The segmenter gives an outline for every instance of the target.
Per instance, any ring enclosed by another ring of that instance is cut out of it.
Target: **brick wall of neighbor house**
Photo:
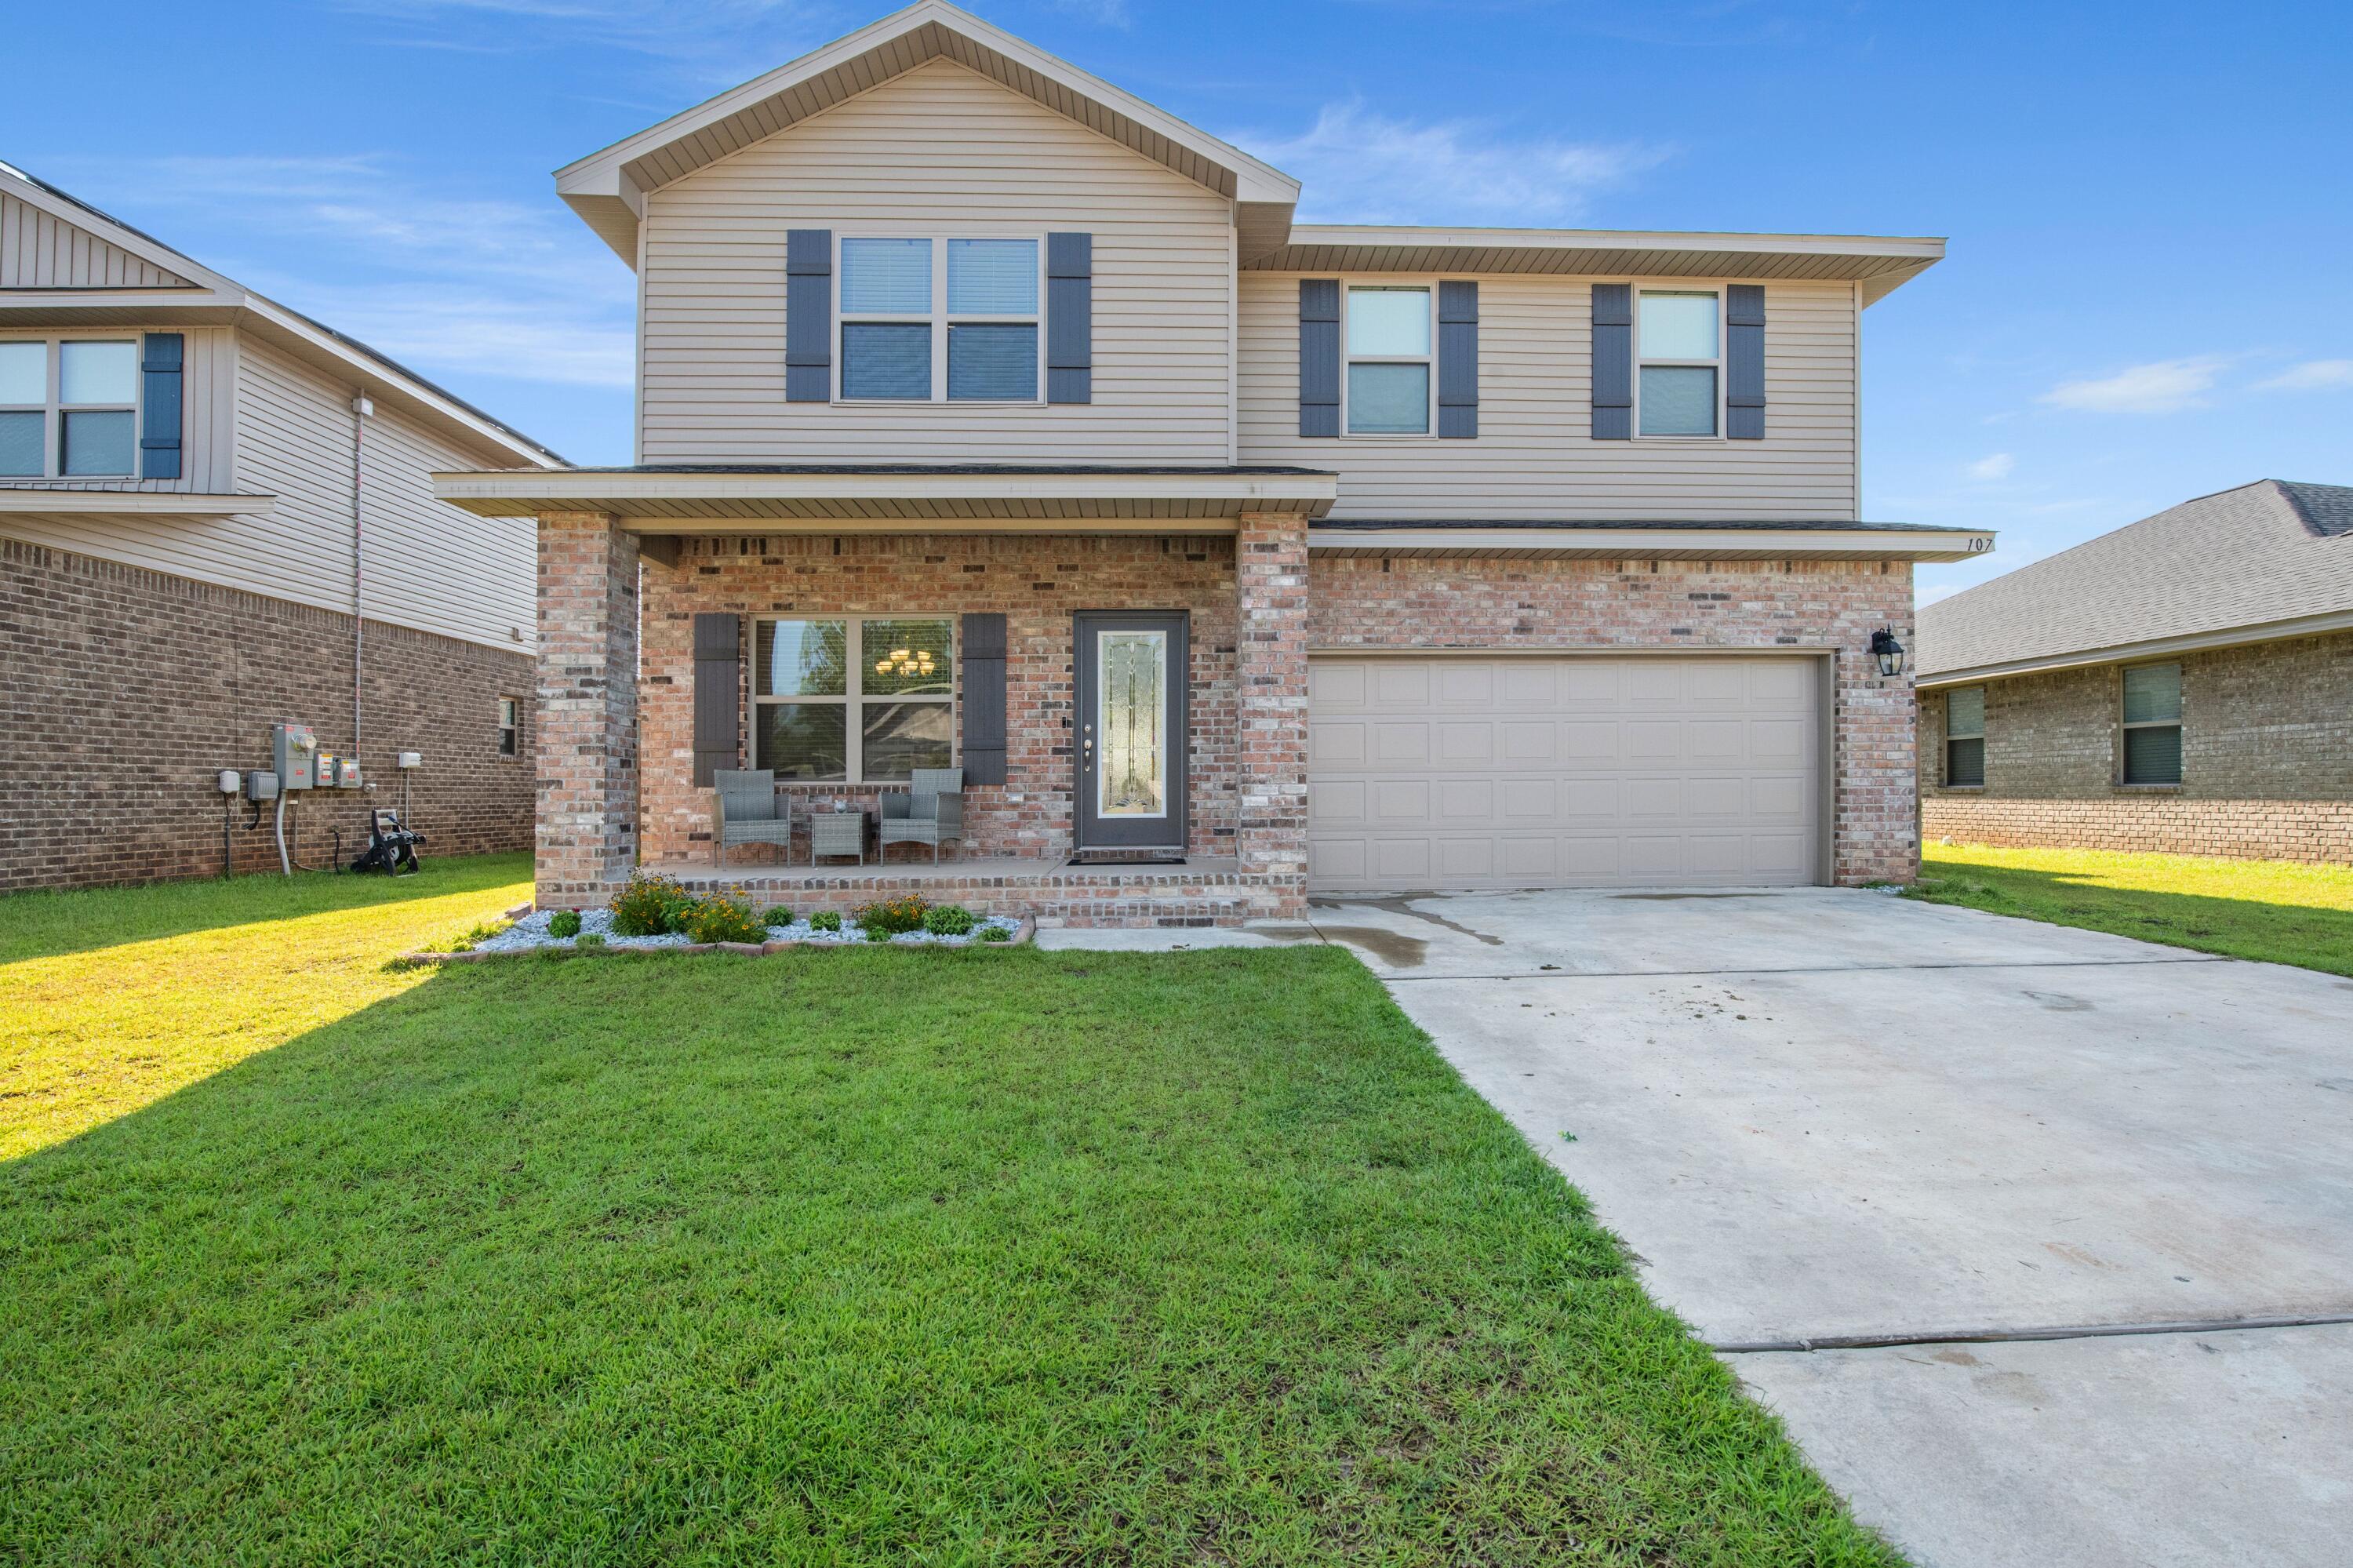
[[[1833,874],[1841,885],[1911,880],[1916,871],[1915,707],[1908,678],[1880,678],[1867,653],[1872,631],[1885,625],[1911,641],[1912,573],[1908,562],[1651,561],[1419,557],[1317,557],[1311,572],[1309,645],[1317,648],[1835,648]]]
[[[743,616],[1002,612],[1008,616],[1007,785],[969,791],[963,855],[1058,859],[1071,848],[1072,613],[1084,609],[1182,609],[1191,612],[1189,853],[1223,856],[1237,853],[1236,639],[1238,603],[1232,536],[781,535],[687,538],[677,567],[646,565],[642,677],[639,689],[643,754],[640,791],[643,857],[648,863],[710,863],[712,792],[692,786],[692,616],[725,610]],[[843,799],[872,806],[876,787],[797,786],[798,804]],[[738,845],[728,857],[752,875],[780,858],[766,846]],[[738,755],[748,759],[748,689]],[[806,836],[790,851],[796,863],[806,864]]]
[[[0,539],[0,889],[83,886],[216,874],[222,864],[222,803],[214,783],[218,769],[268,768],[270,725],[306,721],[328,750],[347,752],[352,713],[351,617],[12,540]],[[374,792],[314,791],[297,810],[298,853],[313,865],[329,860],[331,827],[342,829],[346,857],[364,836],[367,807],[399,805],[396,750],[421,750],[426,763],[411,782],[416,823],[429,835],[428,855],[529,848],[533,818],[529,656],[368,621],[360,759]],[[269,820],[248,831],[240,801],[230,840],[238,871],[276,870]],[[521,757],[497,755],[499,696],[526,698]]]
[[[1987,684],[1985,788],[1953,789],[1943,785],[1944,703],[1935,693],[1922,699],[1922,820],[1928,839],[2005,846],[2055,846],[2353,863],[2353,632],[2185,655],[2183,663],[2184,775],[2179,789],[2121,788],[2115,783],[2118,673],[2111,665],[2016,677]]]

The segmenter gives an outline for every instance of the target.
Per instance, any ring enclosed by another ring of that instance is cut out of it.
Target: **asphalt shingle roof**
[[[2184,503],[1924,608],[1917,616],[1915,669],[1921,677],[2026,660],[2059,658],[2161,639],[2212,633],[2353,609],[2353,487],[2266,480]]]

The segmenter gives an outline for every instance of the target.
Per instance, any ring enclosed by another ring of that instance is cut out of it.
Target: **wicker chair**
[[[962,768],[925,769],[914,769],[910,790],[882,795],[878,849],[884,852],[893,842],[930,843],[935,864],[940,859],[939,848],[943,839],[963,840]]]
[[[723,864],[726,847],[744,843],[770,843],[788,853],[792,827],[789,798],[776,793],[773,770],[712,770],[716,799],[713,826],[714,864]]]

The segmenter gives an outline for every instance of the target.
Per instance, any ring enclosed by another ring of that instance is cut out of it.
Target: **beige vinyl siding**
[[[190,287],[188,281],[13,196],[0,193],[0,288],[47,288],[65,289]]]
[[[1303,440],[1298,436],[1298,274],[1243,272],[1240,283],[1240,461],[1331,467],[1342,475],[1335,517],[1422,519],[1662,518],[1700,520],[1851,519],[1857,515],[1856,456],[1857,342],[1855,297],[1849,283],[1776,282],[1767,285],[1767,438],[1762,440],[1590,440],[1590,279],[1534,276],[1480,277],[1480,434],[1476,439],[1361,438]],[[1702,286],[1678,278],[1666,287]]]
[[[1229,202],[1168,169],[956,64],[927,64],[649,195],[643,226],[640,457],[645,461],[1227,461],[1229,454],[1229,344],[1233,235]],[[987,231],[1080,229],[1093,234],[1093,402],[1086,406],[946,404],[837,406],[785,402],[785,238],[790,228],[952,236],[969,224]]]
[[[0,341],[32,339],[141,339],[147,329],[174,332],[184,335],[182,474],[177,480],[142,480],[134,477],[98,478],[0,479],[0,486],[223,494],[235,489],[235,340],[231,329],[174,325],[153,329],[132,327],[79,327],[25,329],[0,324]]]
[[[184,482],[168,488],[269,493],[277,497],[269,514],[227,516],[0,515],[0,532],[32,542],[344,613],[353,604],[352,511],[353,399],[355,390],[265,344],[224,330],[190,330],[190,354],[203,353],[205,397],[189,387],[190,418],[205,420],[207,439],[192,449],[214,451],[217,483]],[[535,543],[530,521],[481,519],[430,499],[431,471],[502,464],[512,460],[489,447],[470,453],[434,439],[378,403],[364,444],[364,612],[369,618],[516,651],[531,648],[535,612]]]

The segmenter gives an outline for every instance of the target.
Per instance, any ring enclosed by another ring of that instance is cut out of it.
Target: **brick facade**
[[[538,531],[539,654],[535,685],[538,732],[535,866],[537,901],[543,906],[597,903],[628,876],[637,854],[638,722],[639,541],[602,514],[559,514],[541,517]]]
[[[1872,632],[1883,626],[1911,641],[1912,575],[1908,562],[1588,560],[1349,556],[1316,559],[1310,580],[1309,643],[1315,648],[1683,649],[1830,649],[1834,662],[1832,870],[1840,885],[1912,880],[1917,864],[1915,789],[1915,708],[1909,677],[1882,678],[1868,652]]]
[[[2013,677],[1986,685],[1986,785],[1981,789],[1948,789],[1943,781],[1944,702],[1936,693],[1922,700],[1922,821],[1928,839],[2007,846],[2073,847],[2353,863],[2353,632],[2191,653],[2182,658],[2183,758],[2181,784],[2168,788],[2126,787],[2116,783],[2119,669],[2106,665]]]
[[[1245,872],[1266,880],[1278,890],[1275,913],[1289,915],[1303,909],[1307,870],[1307,722],[1310,573],[1303,518],[1245,514],[1240,520],[1234,552],[1242,630],[1237,674],[1240,812],[1240,852]]]
[[[215,874],[222,869],[222,800],[214,785],[217,770],[269,768],[268,729],[280,721],[311,724],[325,749],[348,754],[353,707],[351,616],[12,540],[0,542],[0,890],[103,885]],[[324,865],[340,830],[346,859],[364,839],[367,809],[401,803],[396,751],[422,751],[425,764],[410,781],[415,823],[428,835],[427,855],[522,850],[532,842],[532,726],[526,715],[518,758],[498,755],[498,698],[513,695],[530,708],[529,657],[371,620],[364,625],[359,760],[374,791],[311,791],[292,811],[300,858]],[[251,830],[240,800],[229,840],[238,872],[275,871],[278,863],[269,813]]]

